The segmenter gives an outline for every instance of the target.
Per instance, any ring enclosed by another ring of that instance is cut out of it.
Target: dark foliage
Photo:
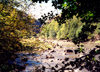
[[[78,37],[74,37],[72,41],[76,44],[79,44],[81,42],[85,42],[89,40],[87,37],[90,35],[86,34],[86,32],[90,32],[91,34],[95,31],[96,27],[97,26],[92,25],[89,23],[87,24],[85,24],[81,30],[82,30],[79,34],[79,36]]]
[[[54,6],[57,10],[57,8],[62,10],[62,15],[61,15],[59,23],[61,24],[64,23],[67,18],[70,18],[74,15],[78,14],[79,17],[83,18],[82,22],[83,21],[84,21],[88,23],[89,21],[89,23],[92,22],[96,21],[97,22],[100,17],[100,13],[99,15],[100,11],[99,12],[100,8],[100,1],[98,0],[52,0],[52,6]],[[38,2],[39,1],[41,4],[42,1],[47,2],[49,1],[47,0],[32,0],[34,2]]]
[[[65,21],[64,20],[67,18],[70,18],[74,15],[78,14],[79,17],[83,18],[82,22],[83,21],[87,22],[98,21],[99,17],[100,19],[100,13],[99,15],[100,11],[99,12],[100,8],[100,1],[98,0],[93,1],[95,0],[56,0],[51,3],[53,3],[53,7],[54,6],[57,8],[62,9],[62,13],[61,17],[60,21],[61,19],[61,23]]]

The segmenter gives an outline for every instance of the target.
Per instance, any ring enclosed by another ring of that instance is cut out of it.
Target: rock
[[[54,50],[52,50],[51,53],[53,52],[57,52]]]
[[[72,50],[67,50],[68,53],[72,53],[74,51]]]
[[[51,48],[48,48],[48,50],[51,50]]]
[[[51,59],[55,57],[53,56],[47,56],[46,54],[46,59]]]
[[[100,48],[100,46],[96,45],[97,48]]]
[[[80,50],[74,50],[74,51],[76,55],[79,51]]]
[[[71,53],[73,53],[73,50],[67,49],[69,50],[65,50],[64,52]]]

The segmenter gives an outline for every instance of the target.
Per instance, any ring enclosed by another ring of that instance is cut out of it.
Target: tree
[[[7,39],[13,39],[11,40],[17,39],[15,41],[22,37],[30,35],[30,33],[34,32],[33,31],[31,26],[32,26],[33,23],[34,25],[35,19],[33,19],[29,16],[23,12],[19,11],[11,6],[3,4],[4,3],[0,3],[0,8],[1,6],[0,11],[0,39],[4,39],[2,41],[6,40]],[[9,42],[8,42],[8,44],[11,44]],[[8,45],[6,45],[8,46],[10,45]]]
[[[3,3],[0,3],[0,70],[1,72],[5,71],[3,72],[9,71],[6,69],[8,68],[9,70],[8,60],[8,59],[12,59],[11,58],[14,54],[15,52],[24,50],[25,47],[21,44],[20,40],[21,38],[26,36],[29,37],[31,33],[32,36],[34,34],[32,30],[32,27],[31,27],[35,20],[36,19],[33,19],[23,12],[19,11],[11,6],[7,4]],[[7,68],[5,66],[8,66]],[[16,57],[15,55],[14,57]]]

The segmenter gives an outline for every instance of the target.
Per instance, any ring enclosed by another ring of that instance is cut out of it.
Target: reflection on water
[[[18,57],[14,60],[16,61],[13,61],[9,60],[9,63],[12,64],[16,64],[17,68],[17,71],[20,72],[32,72],[34,68],[34,66],[38,65],[42,64],[41,63],[34,61],[34,58],[38,56],[40,55],[38,55],[33,53],[29,54],[21,53],[16,54]]]

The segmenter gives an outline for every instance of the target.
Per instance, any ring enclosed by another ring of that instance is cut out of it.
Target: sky
[[[41,15],[44,15],[44,12],[46,14],[51,11],[53,11],[54,14],[58,13],[59,15],[61,12],[61,10],[55,9],[52,5],[52,4],[51,0],[49,1],[47,2],[49,3],[41,2],[43,3],[36,2],[38,3],[33,3],[33,5],[30,5],[28,10],[25,12],[28,14],[33,16],[31,17],[34,17],[36,19],[41,18]],[[31,3],[32,2],[27,2],[27,4]],[[23,8],[18,8],[21,10]],[[24,3],[20,3],[23,4],[24,6]],[[24,0],[21,0],[22,1]],[[20,1],[20,0],[19,0],[19,1]]]

